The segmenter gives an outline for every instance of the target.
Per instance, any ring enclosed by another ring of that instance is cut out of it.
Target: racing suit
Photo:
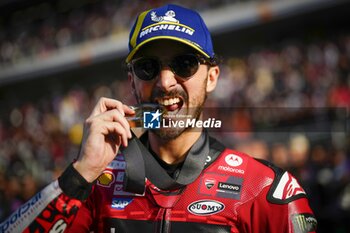
[[[168,190],[162,190],[154,184],[152,179],[146,179],[143,194],[137,194],[124,191],[127,164],[123,154],[118,154],[93,185],[91,193],[85,189],[87,185],[71,165],[63,174],[59,180],[52,183],[30,200],[0,225],[0,232],[48,232],[52,233],[61,232],[92,232],[127,233],[151,232],[162,233],[174,232],[235,233],[267,232],[272,233],[300,233],[315,232],[317,223],[310,208],[304,191],[295,178],[288,173],[264,161],[258,160],[239,152],[226,148],[214,139],[202,133],[207,139],[195,144],[200,144],[195,153],[190,150],[182,166],[174,172],[175,181],[182,177],[191,180],[189,184]],[[80,190],[72,194],[71,189],[79,186]],[[146,144],[148,139],[145,135],[141,140]],[[209,148],[208,152],[202,153],[205,147]]]

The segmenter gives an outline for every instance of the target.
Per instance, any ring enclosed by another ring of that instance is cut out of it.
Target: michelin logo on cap
[[[165,6],[145,11],[140,14],[135,21],[129,36],[129,54],[127,55],[126,62],[129,63],[138,50],[147,43],[156,39],[165,39],[174,40],[189,46],[195,49],[208,58],[214,58],[215,54],[214,52],[210,33],[205,23],[200,15],[196,11],[173,4],[167,4]]]
[[[141,38],[146,35],[154,31],[163,30],[172,30],[182,32],[192,36],[195,30],[185,25],[180,24],[179,22],[180,21],[175,18],[176,14],[173,10],[170,10],[166,12],[164,16],[157,16],[156,12],[155,11],[151,12],[150,16],[152,21],[156,22],[157,23],[144,28],[140,34],[139,38]]]

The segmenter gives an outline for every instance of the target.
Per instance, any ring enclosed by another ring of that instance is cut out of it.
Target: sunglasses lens
[[[176,74],[177,75],[183,78],[188,78],[195,74],[197,71],[199,67],[199,62],[196,56],[188,54],[189,55],[181,55],[174,58],[171,63],[171,67]]]
[[[182,55],[174,57],[169,65],[174,73],[178,76],[182,78],[187,79],[194,75],[197,71],[199,67],[199,61],[196,55],[188,54],[184,54],[186,55]],[[132,64],[133,66],[133,70],[135,74],[139,79],[147,81],[154,79],[159,73],[161,69],[161,64],[157,59],[153,58],[149,58],[143,57],[145,58],[140,58],[135,60]]]
[[[154,59],[150,58],[142,58],[138,60],[136,60],[133,64],[133,68],[136,76],[141,79],[144,80],[151,80],[153,79],[159,74],[160,68],[158,61]]]

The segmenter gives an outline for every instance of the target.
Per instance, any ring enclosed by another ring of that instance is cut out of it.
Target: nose
[[[165,91],[169,91],[174,87],[176,86],[177,82],[175,75],[170,68],[171,67],[162,67],[161,72],[160,70],[159,76],[157,80],[156,86],[162,90]]]

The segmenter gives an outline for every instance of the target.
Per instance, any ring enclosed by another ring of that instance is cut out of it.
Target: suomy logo
[[[203,216],[215,214],[221,212],[225,207],[223,203],[217,201],[211,200],[201,200],[191,203],[188,207],[188,211],[193,214]]]

